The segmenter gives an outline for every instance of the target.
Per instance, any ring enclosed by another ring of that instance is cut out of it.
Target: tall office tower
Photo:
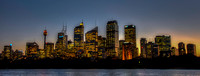
[[[98,36],[98,57],[101,58],[106,58],[106,38],[101,36]]]
[[[179,55],[183,55],[186,54],[185,45],[183,42],[180,42],[178,45]]]
[[[48,58],[52,58],[53,57],[54,49],[54,43],[47,42],[46,45],[45,57]]]
[[[132,47],[133,43],[129,42],[124,42],[123,46],[122,49],[123,47],[122,56],[122,60],[130,60],[133,58],[132,55],[133,57],[132,53],[133,54],[132,50],[133,48]]]
[[[85,34],[86,42],[86,52],[85,50],[86,57],[98,57],[98,27],[95,27],[95,28],[89,31]]]
[[[77,52],[83,52],[84,50],[84,25],[82,21],[80,24],[80,25],[75,27],[74,30],[74,46]]]
[[[159,53],[160,56],[169,57],[171,53],[170,49],[171,47],[171,36],[159,35],[160,36],[156,36],[155,41],[155,42],[158,46],[159,47],[159,51],[160,55]]]
[[[57,56],[59,57],[65,55],[66,50],[67,52],[67,46],[66,48],[67,44],[67,38],[65,37],[68,37],[64,34],[66,34],[66,29],[63,25],[63,30],[60,32],[58,34],[57,40],[55,48]]]
[[[196,45],[194,44],[187,44],[187,54],[191,54],[196,56]]]
[[[118,55],[119,59],[122,59],[122,57],[123,45],[125,41],[126,40],[119,40],[119,55],[118,53],[119,57]]]
[[[46,49],[46,37],[48,33],[47,32],[46,27],[44,31],[43,30],[44,40],[44,49]]]
[[[131,43],[131,47],[133,48],[130,48],[132,52],[132,56],[133,54],[132,58],[133,56],[134,58],[138,56],[138,54],[136,48],[136,29],[135,25],[125,25],[124,28],[125,33],[124,31],[125,35],[125,42]]]
[[[118,57],[119,43],[119,37],[118,24],[116,20],[112,20],[114,21],[109,21],[107,22],[106,31],[107,40],[106,43],[106,48],[109,56],[114,57]]]
[[[141,38],[140,41],[140,45],[141,55],[139,55],[143,58],[146,58],[147,56],[147,45],[146,47],[147,42],[146,38]]]
[[[152,58],[152,55],[154,43],[153,42],[149,42],[145,45],[147,45],[147,50],[146,48],[147,52],[146,50],[147,54],[146,52],[147,56],[146,54],[147,57],[145,58]]]
[[[35,42],[27,42],[26,45],[26,57],[38,58],[36,57],[38,57],[38,53],[39,45]]]
[[[4,51],[2,51],[2,58],[5,59],[12,59],[13,57],[13,55],[12,44],[4,46]]]

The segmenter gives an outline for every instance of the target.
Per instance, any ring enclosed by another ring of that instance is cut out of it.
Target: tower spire
[[[66,23],[65,29],[65,33],[67,36],[67,25]]]
[[[46,26],[44,32],[43,30],[44,40],[44,50],[46,47],[46,39],[47,33]]]
[[[95,26],[97,26],[96,21],[96,17],[95,20]]]
[[[64,23],[63,21],[63,26],[62,31],[64,34]]]

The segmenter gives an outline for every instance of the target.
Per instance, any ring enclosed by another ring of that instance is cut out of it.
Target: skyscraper
[[[86,42],[86,49],[85,53],[87,57],[98,57],[98,51],[97,53],[98,49],[98,27],[95,27],[95,28],[89,31],[85,34]]]
[[[84,25],[82,21],[80,24],[80,25],[75,27],[74,30],[74,46],[77,52],[83,52],[84,50]]]
[[[147,56],[147,50],[146,52],[147,47],[147,45],[146,47],[147,42],[146,38],[142,38],[140,39],[140,43],[141,55],[140,55],[142,58],[146,58]]]
[[[195,55],[196,57],[196,45],[194,44],[187,44],[187,54]]]
[[[179,55],[183,55],[186,54],[185,45],[183,42],[180,42],[178,45],[178,47]]]
[[[133,47],[136,48],[136,29],[135,25],[125,25],[124,30],[125,28],[125,42],[129,42],[133,43]]]
[[[117,57],[118,56],[119,44],[119,37],[118,24],[116,20],[112,20],[114,21],[109,21],[107,22],[106,31],[107,40],[106,43],[107,51],[109,55],[109,56],[113,57]]]
[[[66,33],[66,29],[63,25],[63,27],[62,31],[58,33],[58,35],[56,45],[55,47],[56,53],[59,57],[62,56],[64,56],[67,50],[67,35],[65,35]]]
[[[158,49],[159,53],[160,56],[169,57],[171,53],[170,49],[171,47],[171,36],[162,35],[158,35],[157,37],[156,35],[155,42],[158,46],[160,48]]]
[[[138,53],[136,49],[136,29],[135,25],[125,25],[124,28],[125,33],[124,31],[125,35],[125,42],[130,43],[131,43],[130,47],[132,47],[130,49],[132,53],[132,57],[134,57],[134,58],[138,56]]]
[[[40,52],[38,52],[39,48],[39,45],[35,42],[27,42],[26,45],[26,57],[38,58],[36,57],[38,57],[38,53]]]

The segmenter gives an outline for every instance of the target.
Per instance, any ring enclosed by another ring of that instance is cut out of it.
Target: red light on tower
[[[44,30],[43,35],[46,36],[47,36],[47,30]]]

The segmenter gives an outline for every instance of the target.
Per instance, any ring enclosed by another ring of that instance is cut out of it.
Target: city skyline
[[[137,48],[141,49],[139,45],[141,37],[147,38],[147,41],[154,41],[155,35],[167,35],[165,34],[171,35],[172,39],[172,46],[178,48],[178,43],[183,42],[186,44],[191,43],[196,44],[197,52],[198,57],[200,53],[198,50],[200,50],[199,43],[200,36],[197,36],[200,31],[198,30],[200,22],[199,24],[198,20],[200,17],[196,14],[200,12],[195,2],[189,2],[190,4],[194,4],[186,8],[187,12],[183,14],[184,10],[174,11],[177,9],[181,9],[185,8],[183,4],[187,3],[188,1],[176,2],[170,6],[166,5],[161,8],[168,8],[168,10],[172,10],[171,12],[163,13],[167,10],[157,11],[161,13],[156,13],[149,10],[145,10],[151,13],[149,15],[141,14],[138,14],[145,11],[141,9],[133,8],[138,11],[131,14],[133,11],[126,12],[134,7],[127,9],[119,10],[115,9],[120,6],[112,7],[108,7],[114,9],[115,12],[102,12],[103,9],[109,11],[108,8],[101,8],[100,12],[99,14],[97,10],[93,11],[91,15],[83,13],[86,13],[90,11],[83,11],[87,9],[82,9],[82,12],[82,13],[77,13],[73,15],[78,17],[73,17],[69,16],[72,12],[65,14],[66,11],[62,11],[66,8],[69,10],[73,10],[73,8],[69,9],[68,7],[64,7],[64,3],[57,7],[52,7],[47,4],[54,4],[54,1],[50,1],[46,3],[42,1],[40,6],[44,6],[41,9],[33,4],[37,4],[37,1],[33,1],[33,3],[25,2],[27,1],[19,2],[0,1],[0,7],[3,12],[0,13],[1,19],[0,25],[2,28],[0,29],[1,33],[0,51],[3,51],[3,46],[6,45],[13,44],[13,48],[16,49],[25,51],[26,42],[31,42],[36,41],[40,47],[38,48],[43,49],[43,35],[42,33],[45,26],[48,32],[47,38],[47,42],[51,42],[56,43],[57,33],[61,31],[62,26],[64,22],[67,27],[68,40],[73,40],[73,30],[76,25],[77,27],[83,18],[85,28],[84,29],[84,34],[93,28],[97,25],[99,29],[104,31],[99,31],[99,35],[106,37],[106,22],[113,19],[118,21],[119,29],[119,40],[124,40],[124,25],[134,24],[137,28],[136,34],[137,44]],[[57,10],[61,15],[57,15],[60,14],[55,12],[51,11],[50,16],[45,15],[49,10],[44,8],[48,8],[50,7],[55,9],[57,8],[61,8]],[[148,7],[155,11],[153,4],[140,1],[133,1],[134,2],[143,3],[152,6]],[[166,1],[162,2],[158,1],[157,6],[165,3],[163,2],[169,2],[170,5],[170,1]],[[127,4],[132,1],[122,2],[123,5]],[[172,6],[176,4],[180,4],[179,7]],[[119,4],[120,1],[116,1],[119,3],[114,3],[113,5]],[[17,6],[8,6],[13,4]],[[95,8],[90,8],[87,6],[89,10]],[[147,6],[144,6],[143,9],[145,8],[147,9]],[[119,13],[115,13],[118,11],[122,11]],[[22,10],[17,12],[17,9]],[[80,7],[73,7],[77,8],[81,9]],[[81,11],[74,10],[74,11],[81,12]],[[102,2],[100,3],[106,3],[104,1]],[[88,3],[92,5],[96,4]],[[173,10],[172,7],[176,7]],[[12,8],[9,11],[8,8]],[[132,5],[127,5],[126,7]],[[141,4],[137,6],[142,6]],[[192,11],[187,11],[190,9]],[[39,10],[42,12],[37,12]],[[11,13],[14,11],[16,13]],[[29,15],[31,15],[29,19]],[[168,15],[172,15],[168,17]],[[62,2],[57,2],[60,3]],[[76,2],[71,2],[74,3]],[[82,3],[77,3],[80,4]],[[41,4],[46,4],[46,5]],[[73,5],[68,5],[71,6]],[[84,40],[85,42],[85,37]]]

